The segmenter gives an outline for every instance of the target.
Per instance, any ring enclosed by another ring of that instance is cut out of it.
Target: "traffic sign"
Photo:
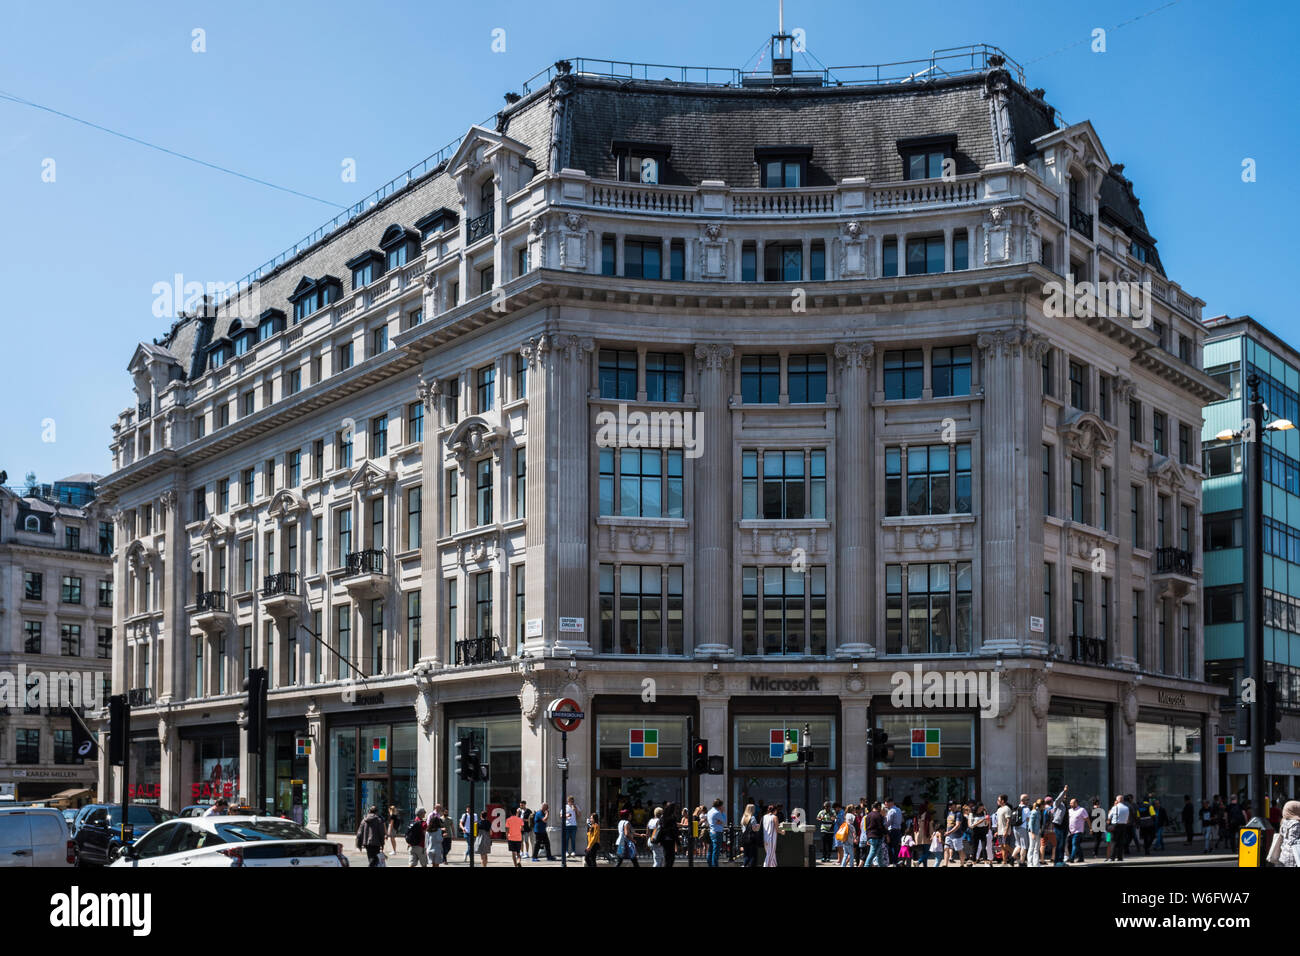
[[[563,698],[552,701],[547,708],[546,715],[555,729],[564,732],[571,732],[577,729],[585,715],[577,702],[569,698]]]
[[[569,763],[567,758],[561,757],[562,758],[557,758],[556,763],[557,769],[563,770],[567,770]]]

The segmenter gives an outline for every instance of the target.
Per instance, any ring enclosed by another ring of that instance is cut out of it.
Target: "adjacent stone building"
[[[113,639],[112,514],[96,497],[97,474],[77,474],[48,485],[31,482],[20,488],[0,486],[0,797],[22,800],[58,799],[74,806],[93,796],[98,782],[97,761],[76,754],[67,706],[75,706],[84,716],[96,712],[107,697]]]
[[[567,742],[569,787],[583,809],[723,798],[786,802],[785,735],[808,727],[815,754],[806,777],[812,802],[887,793],[912,802],[1060,787],[1088,796],[1140,789],[1199,794],[1216,761],[1201,744],[1219,692],[1202,680],[1199,441],[1202,406],[1223,392],[1201,369],[1201,302],[1167,277],[1133,189],[1088,122],[1065,126],[1009,59],[981,47],[916,77],[698,75],[604,75],[597,63],[562,61],[529,82],[498,115],[328,233],[259,273],[255,287],[189,314],[130,360],[136,399],[114,425],[115,472],[104,482],[119,512],[114,688],[136,694],[137,765],[172,807],[230,791],[266,799],[321,830],[349,832],[367,803],[466,805],[470,791],[455,775],[455,740],[473,734],[492,770],[476,804],[560,803],[559,738],[543,716],[549,700],[571,696],[587,715]],[[269,757],[255,782],[241,727],[243,673],[270,667]],[[939,671],[1001,691],[995,702],[890,698],[898,680]],[[692,730],[725,758],[725,776],[689,781],[686,750]],[[868,751],[872,728],[886,731],[893,753]],[[803,804],[804,769],[798,768],[790,801]]]

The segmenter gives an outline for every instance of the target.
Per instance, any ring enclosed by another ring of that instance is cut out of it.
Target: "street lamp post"
[[[1216,435],[1217,440],[1226,441],[1244,437],[1245,451],[1243,491],[1243,505],[1245,528],[1243,581],[1245,619],[1244,624],[1246,676],[1254,681],[1254,698],[1249,711],[1249,736],[1251,755],[1251,787],[1254,797],[1255,817],[1246,826],[1268,832],[1267,812],[1264,807],[1267,791],[1265,750],[1266,732],[1266,691],[1263,622],[1263,445],[1266,431],[1284,431],[1296,427],[1288,419],[1279,419],[1265,425],[1269,413],[1259,393],[1260,377],[1252,372],[1246,380],[1249,405],[1249,431],[1226,429]]]

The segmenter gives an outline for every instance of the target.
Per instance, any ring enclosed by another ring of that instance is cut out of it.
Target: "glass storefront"
[[[306,728],[296,731],[277,731],[268,735],[266,769],[267,776],[266,789],[269,812],[289,818],[300,824],[304,824],[307,818],[307,810],[310,794],[309,759],[306,755],[298,756],[296,743],[299,737],[308,737]]]
[[[839,749],[837,717],[825,715],[784,714],[779,716],[747,715],[733,717],[732,731],[733,751],[731,757],[731,814],[736,820],[750,802],[762,808],[770,804],[782,807],[787,816],[796,808],[818,808],[826,800],[839,800],[837,757]],[[794,732],[800,741],[807,723],[813,747],[812,765],[798,763],[786,764],[783,759],[784,741],[788,732]],[[702,782],[701,798],[706,804],[712,800],[706,783]]]
[[[885,712],[876,714],[874,726],[884,731],[893,750],[893,760],[877,759],[874,764],[875,799],[891,798],[906,812],[925,803],[940,809],[948,803],[977,796],[976,765],[977,747],[975,714],[939,714],[932,710],[916,712]]]
[[[615,827],[621,810],[629,810],[634,827],[643,827],[655,808],[671,802],[680,808],[686,802],[687,718],[682,715],[640,716],[602,715],[596,719],[597,745],[597,807],[603,827]]]
[[[485,808],[491,813],[493,838],[504,838],[505,818],[518,807],[521,795],[521,718],[517,713],[495,716],[448,719],[447,776],[451,794],[451,810],[457,820],[471,802],[470,782],[459,779],[456,764],[457,742],[464,737],[470,737],[480,754],[480,760],[489,765],[489,781],[474,783],[473,800],[476,815]]]
[[[1108,807],[1113,801],[1109,771],[1109,719],[1107,705],[1091,702],[1054,699],[1050,705],[1047,730],[1047,752],[1048,760],[1047,789],[1054,795],[1068,784],[1072,796],[1077,797],[1083,806],[1090,806],[1094,797],[1101,800],[1102,806]]]
[[[239,800],[240,755],[238,730],[221,735],[200,737],[191,741],[193,755],[185,798],[191,804],[212,804],[219,796],[233,803]]]
[[[329,733],[329,832],[355,832],[363,813],[371,805],[378,806],[382,815],[389,805],[396,805],[404,820],[411,819],[416,808],[416,750],[417,730],[414,723],[387,723],[376,722],[357,726],[331,726]]]
[[[128,785],[128,800],[133,803],[148,805],[159,805],[161,796],[161,746],[155,735],[150,738],[135,738],[130,741],[130,761]],[[165,807],[170,810],[177,808]]]
[[[1203,781],[1202,722],[1198,716],[1184,714],[1167,714],[1142,710],[1136,725],[1136,769],[1137,789],[1135,796],[1139,802],[1151,796],[1158,800],[1175,826],[1180,826],[1180,815],[1185,796],[1190,796],[1197,807],[1204,796]]]

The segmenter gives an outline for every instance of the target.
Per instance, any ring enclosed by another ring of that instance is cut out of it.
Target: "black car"
[[[77,866],[104,866],[114,861],[123,843],[120,831],[122,809],[120,804],[91,804],[82,808],[77,817],[72,837]],[[128,806],[126,844],[132,843],[158,824],[174,818],[176,814],[158,807],[133,804]]]

